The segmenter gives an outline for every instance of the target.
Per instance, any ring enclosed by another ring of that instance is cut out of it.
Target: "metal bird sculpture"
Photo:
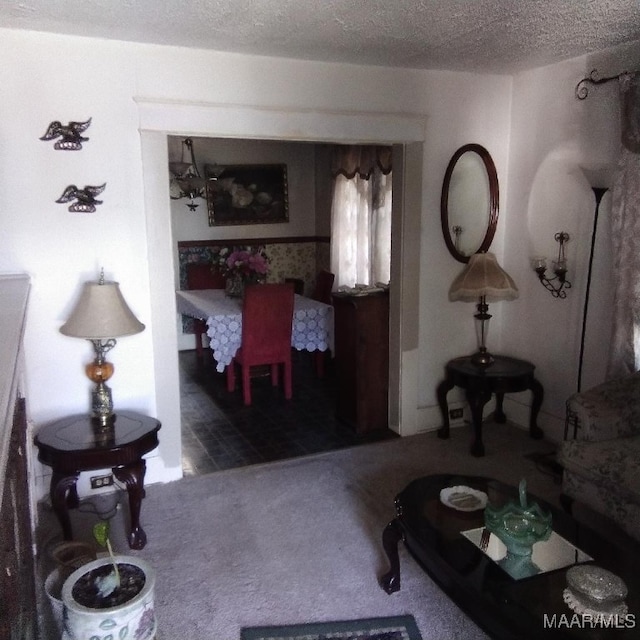
[[[47,131],[39,140],[47,141],[59,138],[54,145],[54,149],[59,150],[78,150],[82,149],[82,142],[88,141],[89,137],[83,137],[81,134],[88,129],[91,123],[91,117],[87,121],[81,122],[69,122],[66,126],[57,121],[52,121],[49,125]]]
[[[66,203],[75,200],[77,201],[67,208],[71,212],[75,212],[88,213],[96,211],[96,205],[100,205],[103,201],[94,198],[105,190],[106,183],[100,186],[85,186],[84,189],[80,189],[75,185],[68,185],[56,203]]]

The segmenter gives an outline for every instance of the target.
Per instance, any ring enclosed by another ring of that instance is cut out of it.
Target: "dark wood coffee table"
[[[552,513],[554,532],[593,558],[593,563],[614,573],[624,580],[629,590],[626,600],[631,616],[613,627],[562,624],[571,621],[574,613],[563,601],[567,567],[516,580],[461,533],[484,526],[483,511],[461,512],[444,505],[440,500],[440,492],[444,487],[463,485],[486,492],[491,504],[500,505],[512,500],[518,501],[518,489],[488,478],[462,475],[433,475],[417,479],[408,485],[396,498],[396,516],[383,531],[383,545],[390,563],[390,569],[380,580],[382,587],[388,594],[400,590],[400,573],[398,542],[402,539],[410,553],[435,582],[491,637],[499,640],[565,638],[598,639],[615,638],[620,639],[640,638],[640,545],[633,543],[617,545],[581,524],[563,511],[534,496],[528,496]]]

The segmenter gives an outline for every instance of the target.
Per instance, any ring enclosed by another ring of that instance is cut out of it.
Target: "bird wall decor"
[[[106,183],[100,186],[85,186],[84,189],[80,189],[75,185],[70,185],[66,187],[62,195],[56,201],[56,203],[65,203],[77,200],[67,208],[71,212],[90,213],[96,211],[96,205],[102,204],[103,200],[96,200],[96,196],[103,192],[106,186]]]
[[[70,122],[66,125],[62,125],[61,121],[52,121],[49,125],[46,132],[39,140],[48,141],[59,138],[54,145],[54,149],[59,150],[82,150],[82,142],[88,141],[89,137],[83,137],[81,134],[87,130],[91,123],[91,117],[83,122]]]

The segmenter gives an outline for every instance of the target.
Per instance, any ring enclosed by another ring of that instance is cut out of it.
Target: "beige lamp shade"
[[[138,321],[126,303],[121,293],[117,282],[85,282],[79,299],[69,318],[60,329],[61,333],[68,336],[96,340],[121,337],[138,333],[145,329],[145,325]]]
[[[488,253],[477,253],[470,256],[469,261],[461,273],[456,277],[449,290],[449,301],[477,302],[479,297],[485,297],[487,302],[516,299],[519,295],[518,289],[512,278],[500,267],[494,254]]]

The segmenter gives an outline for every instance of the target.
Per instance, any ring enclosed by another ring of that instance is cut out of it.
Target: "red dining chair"
[[[226,284],[224,276],[217,270],[214,270],[211,263],[200,262],[187,264],[186,268],[187,290],[217,289],[224,289]],[[207,326],[205,320],[194,319],[193,326],[195,337],[197,358],[199,362],[203,362],[203,344],[202,337],[207,331]]]
[[[322,270],[317,274],[316,281],[312,299],[331,305],[332,303],[331,293],[336,275],[326,270]],[[317,377],[322,378],[324,375],[324,364],[326,353],[322,351],[314,351],[314,357]]]
[[[331,293],[335,278],[334,274],[325,270],[321,270],[317,275],[316,282],[312,299],[328,304],[332,304]]]
[[[291,277],[286,277],[284,280],[285,283],[289,283],[293,284],[295,294],[300,295],[304,295],[304,282],[302,279]]]
[[[252,285],[245,287],[242,315],[242,332],[241,345],[234,358],[227,367],[227,390],[232,393],[235,389],[235,362],[241,366],[244,405],[251,405],[250,370],[252,366],[271,364],[271,381],[273,386],[278,386],[278,366],[283,364],[285,399],[292,399],[292,389],[291,343],[294,301],[294,290],[291,284],[272,284]]]

